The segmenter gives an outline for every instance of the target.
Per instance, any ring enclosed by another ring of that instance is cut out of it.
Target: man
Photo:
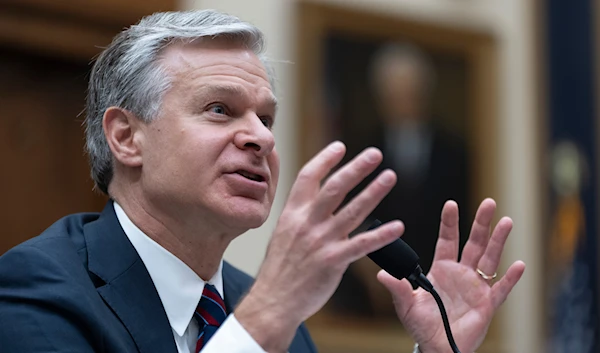
[[[346,194],[382,162],[379,150],[369,148],[321,184],[331,169],[344,158],[344,144],[333,142],[303,167],[292,189],[255,282],[221,260],[229,241],[247,230],[262,225],[270,212],[280,168],[272,131],[277,106],[263,52],[261,31],[233,17],[211,11],[154,14],[117,36],[96,62],[91,73],[86,123],[87,143],[95,183],[112,198],[101,214],[70,215],[57,222],[43,234],[12,249],[0,258],[0,342],[3,352],[249,352],[316,352],[302,322],[321,308],[333,292],[349,263],[395,240],[403,232],[403,224],[397,220],[349,239],[349,235],[394,185],[395,173],[386,170],[349,204],[334,214]],[[492,316],[525,270],[523,263],[517,263],[493,286],[474,271],[477,266],[489,274],[496,270],[504,241],[510,230],[510,220],[500,221],[488,245],[488,230],[495,205],[489,199],[482,204],[471,236],[470,249],[458,264],[456,260],[457,205],[449,202],[443,212],[438,257],[430,276],[447,303],[459,347],[470,353],[481,343]],[[382,272],[378,278],[396,296],[398,315],[425,352],[447,352],[448,346],[434,302],[420,292]]]

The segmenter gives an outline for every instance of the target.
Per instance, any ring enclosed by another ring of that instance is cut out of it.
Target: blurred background
[[[384,164],[399,173],[399,185],[374,213],[381,219],[401,218],[407,224],[405,239],[420,253],[425,269],[430,267],[441,207],[447,198],[459,201],[463,242],[479,202],[486,197],[496,198],[500,216],[511,216],[515,224],[499,273],[518,258],[527,262],[527,272],[492,324],[480,353],[600,353],[599,230],[599,136],[597,99],[599,91],[600,8],[594,0],[567,1],[555,0],[297,0],[0,0],[0,183],[4,200],[0,208],[0,253],[37,234],[67,213],[101,210],[107,199],[93,192],[83,148],[82,113],[90,62],[118,31],[154,11],[212,8],[233,14],[260,27],[267,35],[269,56],[275,61],[281,107],[275,131],[282,167],[280,187],[273,211],[265,225],[235,240],[225,258],[254,276],[257,271],[288,191],[301,165],[330,141],[341,138],[348,146],[351,155],[372,144],[384,150]],[[307,323],[321,352],[410,352],[412,344],[391,312],[391,298],[375,280],[376,267],[362,260],[350,266],[332,300]]]

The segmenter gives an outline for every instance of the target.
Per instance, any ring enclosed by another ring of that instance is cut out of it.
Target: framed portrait
[[[485,196],[495,196],[497,156],[494,130],[497,116],[496,87],[496,41],[491,34],[418,22],[408,19],[301,1],[298,6],[298,60],[300,135],[299,161],[303,164],[334,139],[343,141],[347,147],[346,162],[368,146],[377,146],[385,155],[381,168],[392,168],[399,177],[394,189],[372,213],[370,219],[376,218],[382,221],[400,219],[407,225],[403,238],[418,252],[425,272],[430,268],[438,232],[440,215],[444,202],[449,199],[457,201],[460,211],[461,245],[465,242],[478,204]],[[390,352],[409,351],[413,344],[396,317],[390,294],[376,279],[377,266],[366,258],[350,265],[334,295],[322,311],[309,320],[308,324],[320,350],[326,353],[349,352]],[[482,352],[494,352],[494,340],[499,337],[497,325],[493,324]],[[348,199],[357,194],[377,173],[353,190]]]

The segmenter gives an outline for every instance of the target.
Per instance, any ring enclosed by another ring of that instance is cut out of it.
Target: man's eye
[[[226,114],[226,108],[222,105],[216,104],[218,105],[214,105],[209,108],[209,111],[214,113],[222,115]]]
[[[273,119],[269,117],[260,117],[260,119],[264,126],[270,129],[273,127]]]

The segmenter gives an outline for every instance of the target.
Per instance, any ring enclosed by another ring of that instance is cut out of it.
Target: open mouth
[[[265,178],[262,176],[257,174],[251,173],[247,171],[241,170],[236,171],[236,173],[240,175],[241,175],[246,178],[254,181],[261,182],[265,181]]]

